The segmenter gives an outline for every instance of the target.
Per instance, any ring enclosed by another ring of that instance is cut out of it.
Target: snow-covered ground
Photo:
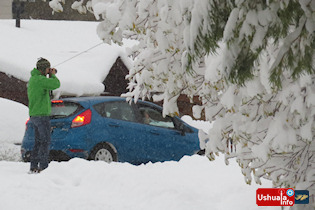
[[[82,210],[171,210],[246,210],[262,209],[270,210],[278,208],[273,207],[257,207],[255,203],[255,192],[258,186],[249,186],[244,183],[236,163],[226,167],[221,159],[211,163],[204,157],[194,156],[192,157],[184,157],[180,162],[167,162],[135,166],[125,163],[119,163],[91,162],[80,159],[73,159],[68,162],[59,163],[55,162],[51,163],[48,169],[39,174],[26,174],[30,166],[25,163],[0,161],[0,205],[1,209],[10,210],[22,209],[27,210],[67,210],[71,209]]]
[[[260,187],[271,187],[271,183],[265,180],[261,186],[256,184],[246,185],[242,174],[235,161],[231,159],[229,167],[225,165],[223,157],[219,157],[211,163],[205,156],[184,157],[178,162],[149,163],[144,165],[136,166],[126,163],[112,163],[96,162],[79,159],[73,159],[67,162],[52,162],[48,169],[39,174],[28,174],[29,163],[20,162],[20,147],[13,144],[21,142],[24,133],[25,123],[28,117],[28,107],[14,102],[0,98],[0,209],[7,210],[21,209],[26,210],[67,210],[71,209],[82,210],[183,210],[232,210],[256,209],[265,210],[281,209],[277,207],[257,207],[256,202],[256,189]],[[100,42],[96,35],[96,23],[90,22],[82,22],[22,20],[22,29],[15,28],[13,20],[0,20],[0,71],[10,74],[27,81],[31,70],[35,65],[38,57],[45,57],[55,65],[95,45]],[[108,68],[119,54],[123,56],[123,49],[116,46],[110,47],[103,45],[85,53],[58,67],[58,76],[63,84],[59,92],[71,92],[77,95],[100,91],[100,83]],[[194,121],[188,116],[183,116],[186,122],[206,132],[211,124],[201,121]],[[94,86],[89,83],[97,84]]]

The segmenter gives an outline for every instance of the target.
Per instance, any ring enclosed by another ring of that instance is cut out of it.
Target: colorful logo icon
[[[289,188],[258,188],[256,191],[256,204],[259,206],[293,206],[295,202],[295,192],[293,189]]]
[[[309,204],[309,191],[307,190],[295,190],[295,204]]]
[[[286,194],[290,197],[294,195],[294,190],[290,189],[288,190],[287,190]]]

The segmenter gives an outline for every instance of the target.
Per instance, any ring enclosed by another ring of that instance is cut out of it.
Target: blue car
[[[152,162],[175,160],[176,161],[187,155],[192,155],[198,153],[200,149],[197,129],[188,125],[178,117],[173,117],[167,116],[164,118],[162,114],[162,107],[152,103],[139,100],[137,103],[128,103],[125,98],[103,96],[105,97],[78,97],[52,101],[51,126],[51,132],[50,159],[59,161],[66,160],[77,157],[92,160],[100,160],[108,162],[116,161],[137,164]],[[26,125],[26,130],[21,146],[22,160],[29,161],[34,142],[34,131],[32,123],[29,120]]]

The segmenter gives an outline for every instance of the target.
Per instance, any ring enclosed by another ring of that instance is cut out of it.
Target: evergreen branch
[[[288,52],[294,41],[298,39],[301,34],[303,28],[304,28],[306,21],[306,17],[304,16],[302,17],[301,17],[299,22],[299,26],[295,31],[290,34],[284,39],[282,47],[281,47],[277,56],[276,59],[272,65],[270,69],[271,73],[270,80],[272,83],[276,84],[276,86],[281,87],[281,82],[279,83],[280,78],[279,69],[278,70],[278,71],[275,69],[279,68],[280,64],[283,60],[284,57]]]

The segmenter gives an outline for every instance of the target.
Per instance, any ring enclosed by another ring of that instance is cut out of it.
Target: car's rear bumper
[[[49,156],[50,161],[67,161],[74,157],[79,157],[87,159],[86,155],[82,155],[74,156],[71,157],[66,153],[62,151],[58,150],[50,150],[49,155]],[[23,150],[21,151],[22,155],[22,160],[25,162],[30,162],[31,158],[31,155],[32,151],[23,151]]]

